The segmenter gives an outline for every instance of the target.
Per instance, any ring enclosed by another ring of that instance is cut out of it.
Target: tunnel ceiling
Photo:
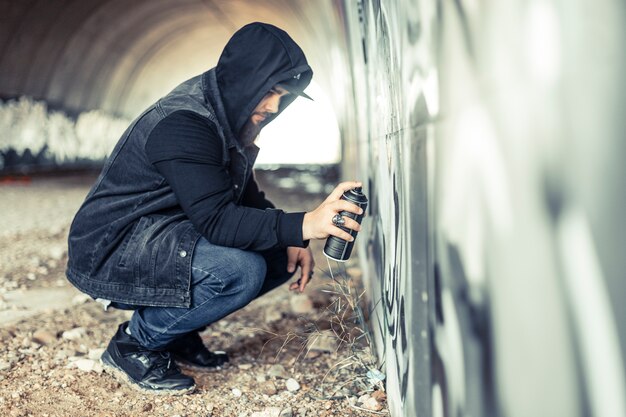
[[[50,106],[75,114],[86,110],[101,109],[118,116],[133,117],[147,105],[184,80],[214,66],[224,45],[233,32],[247,23],[257,21],[272,23],[284,29],[302,46],[315,72],[315,79],[328,89],[337,88],[331,77],[343,63],[337,59],[338,39],[344,39],[337,31],[342,26],[336,22],[339,17],[333,3],[296,0],[253,1],[245,0],[48,0],[16,1],[0,0],[0,97],[6,99],[24,95],[48,102]]]

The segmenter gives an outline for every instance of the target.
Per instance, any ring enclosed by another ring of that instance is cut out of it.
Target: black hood
[[[311,80],[313,73],[302,50],[285,31],[269,24],[255,22],[245,26],[235,33],[224,48],[216,67],[216,79],[224,107],[232,132],[237,134],[250,117],[254,109],[272,87],[281,82],[288,82],[292,86],[295,82],[300,91],[304,90]],[[267,118],[263,123],[264,126],[272,120],[298,96],[290,94],[282,98],[279,111],[274,115]]]

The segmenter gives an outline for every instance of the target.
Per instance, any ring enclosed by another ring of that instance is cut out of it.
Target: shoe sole
[[[155,388],[151,385],[139,382],[133,379],[115,363],[113,359],[106,350],[102,355],[100,361],[105,371],[106,372],[114,376],[119,382],[124,383],[137,390],[143,393],[147,393],[157,395],[183,395],[191,393],[196,389],[196,385],[185,389],[165,389]]]

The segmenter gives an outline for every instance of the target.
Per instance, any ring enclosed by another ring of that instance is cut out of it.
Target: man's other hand
[[[298,290],[302,293],[313,274],[315,264],[312,252],[310,248],[287,247],[287,256],[288,260],[287,265],[287,271],[291,273],[295,272],[297,267],[300,266],[300,277],[297,282],[291,283],[289,289],[293,291]]]

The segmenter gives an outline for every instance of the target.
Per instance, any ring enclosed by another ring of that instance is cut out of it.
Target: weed
[[[330,367],[312,392],[320,395],[308,394],[312,397],[321,400],[341,399],[358,396],[376,389],[384,391],[383,374],[379,371],[372,350],[372,338],[365,321],[369,315],[365,306],[365,295],[360,280],[348,274],[345,263],[333,262],[337,264],[335,269],[328,260],[328,272],[318,267],[318,271],[328,279],[328,283],[321,291],[329,295],[330,302],[318,315],[317,319],[301,316],[297,318],[302,324],[283,335],[266,329],[254,329],[264,332],[271,337],[264,343],[263,350],[271,342],[278,340],[282,342],[275,355],[275,359],[279,358],[287,346],[298,346],[296,355],[291,364],[293,367],[301,359],[309,355],[321,338],[332,338],[335,342],[335,352],[340,359]],[[360,409],[353,404],[354,408]]]

